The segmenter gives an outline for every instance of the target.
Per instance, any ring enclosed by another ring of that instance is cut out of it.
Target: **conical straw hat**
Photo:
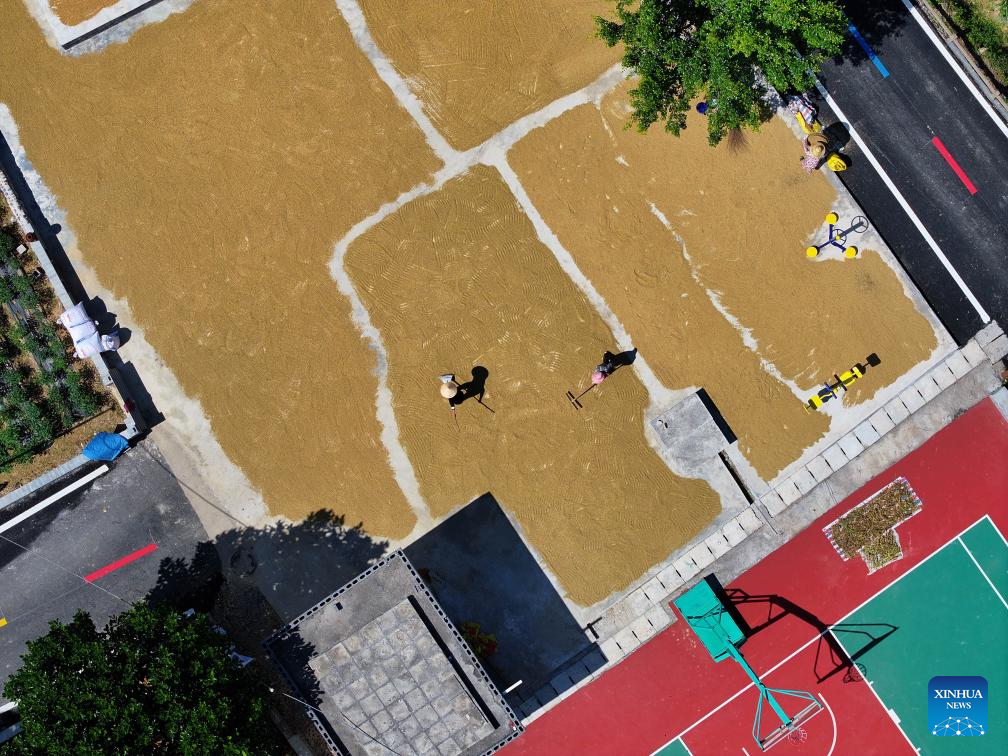
[[[440,393],[443,398],[448,399],[454,398],[458,392],[458,386],[453,382],[446,383],[443,383],[440,388]]]

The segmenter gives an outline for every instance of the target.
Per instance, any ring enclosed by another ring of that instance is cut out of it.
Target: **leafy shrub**
[[[31,311],[37,308],[39,303],[37,295],[29,279],[24,275],[19,272],[13,276],[13,286],[17,294],[19,302],[26,310]]]
[[[6,229],[0,228],[0,263],[10,261],[14,257],[13,252],[18,243],[18,239],[14,236]]]
[[[940,0],[941,5],[951,17],[977,55],[986,61],[994,75],[1003,86],[1008,86],[1008,34],[994,21],[986,16],[981,8],[977,7],[971,0]],[[1008,2],[1002,4],[1002,14],[1008,7]]]
[[[71,371],[65,375],[66,387],[70,402],[80,417],[89,417],[97,413],[100,408],[100,403],[92,389],[88,386],[77,372]]]
[[[88,614],[79,610],[68,624],[52,620],[48,634],[29,643],[21,668],[12,674],[4,686],[4,697],[18,701],[23,732],[7,745],[13,754],[217,754],[229,756],[286,752],[269,721],[267,691],[252,669],[239,667],[229,656],[231,641],[215,632],[207,614],[186,617],[165,606],[154,607],[141,603],[111,619],[100,632]]]
[[[54,437],[53,421],[44,415],[40,407],[31,401],[21,403],[20,408],[26,430],[30,435],[30,441],[28,445],[33,448],[46,444],[52,441]]]
[[[74,423],[75,419],[72,406],[66,395],[65,389],[61,386],[53,386],[49,388],[47,399],[53,415],[59,420],[59,429],[64,430],[70,428]]]
[[[16,295],[16,291],[10,278],[0,272],[0,303],[6,303],[12,301]]]

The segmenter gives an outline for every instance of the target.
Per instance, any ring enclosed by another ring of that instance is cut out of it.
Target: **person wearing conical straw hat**
[[[442,397],[448,400],[455,398],[459,391],[459,386],[453,374],[445,374],[438,377],[441,382],[440,393]]]
[[[438,377],[441,382],[440,391],[441,396],[448,400],[448,406],[452,413],[456,428],[458,431],[458,422],[456,412],[456,400],[459,396],[460,391],[460,387],[455,378],[454,374],[445,374]]]
[[[806,136],[804,145],[804,149],[807,154],[818,159],[823,159],[826,155],[828,147],[828,140],[826,136],[820,133],[813,133]]]
[[[808,135],[805,139],[803,145],[804,156],[801,160],[802,165],[807,173],[811,173],[820,167],[828,152],[828,138],[821,133],[815,132]]]

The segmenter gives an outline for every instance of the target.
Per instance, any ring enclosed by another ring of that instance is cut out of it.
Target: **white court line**
[[[78,489],[111,469],[106,465],[102,465],[95,470],[37,504],[0,526],[0,534],[33,516],[61,498]]]
[[[823,638],[827,632],[836,637],[832,629],[909,575],[978,524],[990,517],[986,514],[952,537],[938,548],[904,573],[893,580],[868,598],[831,625],[830,629],[822,633],[817,634],[800,647],[766,671],[762,673],[761,677],[767,676],[775,671],[816,642]],[[670,740],[654,751],[650,756],[655,756],[660,750],[676,740],[681,740],[685,734],[719,711],[755,685],[751,682],[702,717],[691,724]]]
[[[999,118],[989,103],[959,65],[931,27],[923,18],[915,6],[908,0],[902,0],[905,7],[942,55],[946,61],[959,77],[1005,136],[1008,137],[1008,127],[1003,120]]]
[[[873,166],[893,195],[920,231],[928,245],[948,272],[979,315],[984,324],[990,322],[991,318],[952,265],[906,200],[889,177],[852,124],[822,84],[816,79],[817,89],[839,118],[847,127],[851,137],[858,145],[868,160]]]
[[[917,752],[918,750],[902,727],[898,717],[894,716],[894,712],[886,706],[879,695],[876,691],[871,681],[865,678],[864,681],[886,714],[897,728],[913,751]],[[852,658],[851,654],[846,649],[836,634],[830,630],[832,636],[844,651],[848,658]],[[944,550],[951,542],[950,542],[937,551]]]
[[[832,756],[836,744],[838,733],[837,721],[833,712],[824,694],[820,693],[819,696],[822,700],[831,718],[833,727],[833,735],[831,744],[826,756]]]
[[[984,569],[981,566],[960,536],[958,540],[980,573],[985,579],[1006,609],[1008,609],[1008,603],[991,580]]]
[[[750,756],[747,750],[743,747],[742,746],[742,751],[745,756]]]
[[[1008,547],[1008,540],[993,521],[989,515],[984,515],[992,527],[1002,540]]]

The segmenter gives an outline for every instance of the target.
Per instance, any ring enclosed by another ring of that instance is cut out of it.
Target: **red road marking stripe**
[[[964,184],[972,196],[977,193],[977,189],[960,166],[951,155],[947,149],[938,137],[933,137],[932,143]]]
[[[152,543],[88,575],[84,579],[88,582],[92,582],[156,550],[157,548],[156,544]]]

